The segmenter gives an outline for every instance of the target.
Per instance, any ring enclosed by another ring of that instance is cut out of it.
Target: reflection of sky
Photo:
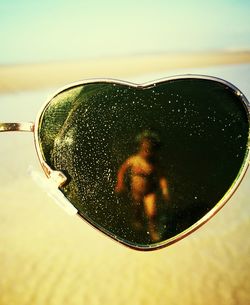
[[[28,0],[12,0],[8,1],[0,0],[0,26],[1,56],[0,63],[9,63],[69,59],[75,59],[92,56],[137,54],[154,52],[175,51],[192,51],[222,49],[243,49],[250,48],[250,25],[249,21],[250,9],[250,2],[246,0],[221,0],[199,1],[194,0],[186,1],[182,0],[178,1],[155,0],[137,1],[130,0],[124,1],[109,0],[105,1],[97,0],[46,1],[39,2]]]

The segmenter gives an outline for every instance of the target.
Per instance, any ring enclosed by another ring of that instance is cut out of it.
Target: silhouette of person
[[[139,149],[135,154],[128,157],[118,170],[116,187],[115,189],[118,194],[126,190],[125,181],[125,175],[128,171],[130,180],[130,195],[132,199],[134,208],[134,214],[136,219],[134,223],[135,226],[140,227],[140,222],[138,221],[141,216],[142,207],[148,222],[148,231],[152,241],[157,241],[161,239],[156,225],[157,205],[157,197],[160,189],[161,195],[167,202],[169,199],[169,194],[167,178],[161,173],[161,169],[158,161],[158,152],[160,144],[158,137],[155,133],[146,130],[137,136],[137,139],[139,143]]]

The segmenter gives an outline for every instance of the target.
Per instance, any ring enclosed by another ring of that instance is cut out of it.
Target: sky
[[[195,0],[125,0],[69,0],[65,1],[51,0],[36,1],[32,0],[0,0],[0,64],[7,64],[69,60],[98,57],[135,55],[168,52],[183,52],[250,49],[250,0],[211,0],[207,1]]]

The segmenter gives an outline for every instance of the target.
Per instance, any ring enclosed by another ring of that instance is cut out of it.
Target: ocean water
[[[250,305],[250,241],[249,237],[250,225],[250,173],[248,172],[236,193],[216,216],[196,232],[169,248],[149,253],[136,252],[113,242],[77,218],[67,216],[32,180],[27,170],[30,165],[36,170],[40,170],[33,144],[33,136],[29,133],[5,133],[1,135],[0,154],[0,187],[1,191],[0,202],[1,207],[0,216],[0,305],[31,305],[46,304],[50,305],[107,304],[125,305],[129,304],[142,305],[166,304],[175,305],[208,305],[212,304],[229,305]],[[34,121],[36,114],[47,98],[57,88],[50,88],[45,90],[31,91],[5,94],[0,96],[1,110],[0,121]],[[250,65],[231,65],[196,69],[168,71],[165,73],[151,74],[125,79],[139,83],[173,75],[189,73],[210,75],[222,78],[234,84],[250,99]]]

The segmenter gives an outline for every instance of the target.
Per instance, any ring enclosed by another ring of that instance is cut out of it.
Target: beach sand
[[[159,72],[181,68],[190,68],[246,63],[250,63],[250,51],[248,52],[224,52],[204,53],[172,54],[150,55],[125,57],[92,59],[79,61],[44,63],[40,64],[18,65],[12,65],[0,66],[0,92],[5,92],[25,90],[31,90],[49,87],[61,86],[74,81],[89,78],[101,78],[105,77],[116,78],[121,78],[141,75],[153,72]]]
[[[229,305],[250,305],[250,243],[249,239],[250,223],[249,191],[250,177],[248,173],[233,198],[212,220],[187,238],[167,248],[153,252],[136,252],[116,243],[90,227],[79,218],[69,216],[55,204],[41,188],[28,176],[27,169],[31,165],[34,170],[41,171],[34,148],[32,134],[23,133],[13,134],[3,133],[1,137],[0,154],[1,154],[0,167],[1,206],[0,217],[0,305],[77,305],[81,304],[96,305],[167,305],[208,305],[212,304]],[[80,78],[95,76],[90,64],[86,72],[76,65],[65,75],[60,74],[69,64],[63,65],[51,74],[56,65],[46,66],[40,78],[36,71],[38,66],[0,67],[0,88],[5,95],[0,96],[1,103],[10,102],[2,111],[0,120],[5,121],[7,116],[16,119],[29,117],[32,121],[41,103],[41,94],[23,93],[18,90],[50,87]],[[99,66],[93,60],[98,76],[120,77],[160,72],[168,69],[160,65],[161,55],[151,66],[146,62],[142,66],[143,59],[138,58],[138,68],[134,58],[129,66],[126,62],[118,64],[118,59],[110,60],[110,73],[107,72],[107,65]],[[206,61],[206,55],[196,63],[198,67],[220,64],[246,63],[250,61],[249,54],[245,59],[237,56],[233,60],[224,62],[227,55],[220,57],[222,61],[214,62]],[[184,67],[191,65],[190,56],[179,57],[177,62],[168,61],[172,69],[180,67],[181,60]],[[33,99],[35,105],[30,107]]]

